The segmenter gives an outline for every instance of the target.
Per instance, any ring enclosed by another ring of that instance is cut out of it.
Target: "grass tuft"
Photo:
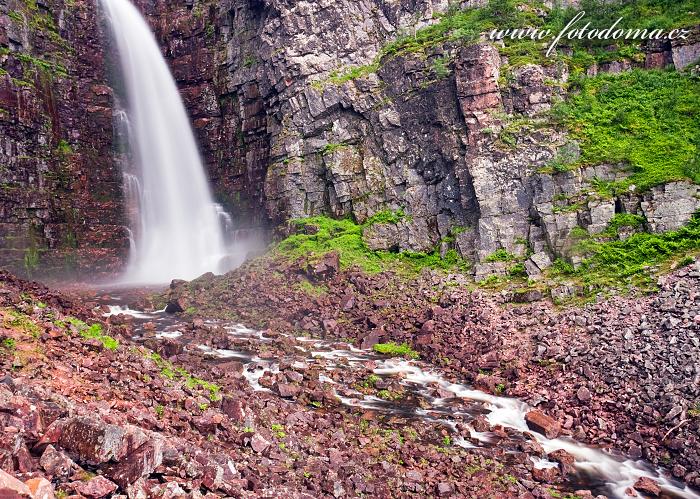
[[[383,355],[394,357],[405,357],[411,359],[418,359],[419,355],[417,351],[413,350],[407,343],[398,344],[394,342],[389,342],[387,343],[378,343],[373,346],[374,351]]]

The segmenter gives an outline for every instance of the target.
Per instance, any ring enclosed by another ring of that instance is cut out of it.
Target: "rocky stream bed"
[[[0,385],[0,413],[4,430],[0,450],[2,477],[0,488],[22,496],[235,497],[557,497],[626,496],[697,497],[698,455],[697,443],[698,268],[688,266],[661,280],[659,293],[648,297],[603,299],[586,307],[556,308],[545,302],[512,305],[512,296],[489,294],[452,283],[459,277],[424,273],[412,282],[336,269],[335,265],[281,268],[263,260],[222,277],[205,276],[194,283],[173,282],[166,303],[148,290],[82,290],[69,296],[4,275],[1,296],[4,381]],[[379,341],[409,342],[420,352],[421,360],[385,357],[370,350]],[[100,324],[100,334],[87,334],[93,324]]]

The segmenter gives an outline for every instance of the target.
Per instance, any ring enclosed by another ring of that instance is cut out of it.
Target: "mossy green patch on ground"
[[[185,369],[176,366],[170,362],[163,359],[159,354],[148,351],[143,351],[144,356],[154,362],[161,371],[161,375],[166,378],[172,380],[178,379],[184,382],[185,386],[193,390],[197,389],[201,389],[207,392],[211,401],[216,401],[221,399],[221,387],[214,383],[203,380],[194,376]]]
[[[378,343],[373,346],[374,351],[383,355],[395,357],[405,357],[411,359],[419,359],[419,354],[406,343],[398,344],[394,342],[389,342],[387,343]]]
[[[317,297],[325,295],[328,291],[328,287],[321,285],[316,285],[306,280],[302,280],[297,286],[300,290],[311,296],[315,296]]]
[[[670,181],[686,179],[700,183],[700,160],[698,150],[700,143],[700,81],[672,71],[652,71],[634,70],[616,75],[605,74],[592,78],[581,78],[571,85],[572,93],[568,100],[554,108],[554,114],[568,129],[571,135],[581,143],[582,155],[578,165],[619,164],[628,166],[632,172],[631,177],[615,185],[605,185],[606,189],[612,193],[624,191],[634,184],[639,191]]]
[[[349,219],[334,219],[323,216],[293,220],[292,223],[303,233],[294,234],[281,241],[273,251],[275,255],[291,259],[303,258],[309,260],[315,260],[330,252],[336,251],[339,255],[342,269],[356,266],[369,273],[376,273],[386,270],[408,273],[418,272],[424,268],[468,270],[468,263],[459,256],[455,250],[448,250],[442,258],[437,250],[432,253],[373,251],[368,248],[362,238],[363,230],[369,225],[376,223],[388,223],[395,217],[404,217],[396,212],[390,215],[383,211],[377,218],[370,218],[363,226]],[[304,230],[308,227],[315,227],[314,231]]]
[[[28,315],[13,309],[2,309],[3,316],[2,326],[9,329],[13,329],[37,339],[41,334],[41,329]]]
[[[119,342],[112,337],[103,333],[101,324],[97,323],[90,325],[81,320],[74,317],[66,317],[65,323],[72,325],[78,332],[83,339],[93,339],[99,341],[103,346],[106,349],[114,351],[119,348]]]

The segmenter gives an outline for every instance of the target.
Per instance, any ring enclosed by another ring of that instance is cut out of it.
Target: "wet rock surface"
[[[586,306],[559,309],[542,300],[522,305],[506,304],[506,298],[456,287],[460,277],[426,272],[409,284],[385,274],[370,276],[348,270],[324,282],[324,291],[314,295],[303,292],[298,285],[307,278],[293,272],[272,275],[264,263],[255,263],[216,280],[192,303],[198,314],[216,314],[215,308],[225,308],[229,317],[273,331],[303,330],[322,337],[348,338],[365,347],[381,341],[408,342],[430,361],[467,382],[478,383],[485,390],[520,397],[561,425],[561,431],[581,441],[612,449],[665,466],[676,477],[698,487],[700,466],[697,442],[698,420],[698,357],[700,353],[699,285],[700,273],[697,263],[659,279],[659,292],[648,296],[606,297]]]
[[[292,336],[275,327],[262,333],[244,327],[175,318],[162,313],[103,316],[106,311],[84,291],[80,302],[2,273],[0,365],[6,376],[0,385],[0,403],[2,486],[29,497],[71,496],[94,498],[122,495],[133,497],[350,497],[362,494],[374,497],[414,496],[483,497],[484,493],[501,497],[542,496],[548,486],[569,490],[566,485],[535,481],[535,466],[524,451],[513,456],[508,438],[482,449],[469,448],[468,410],[456,431],[435,418],[421,419],[410,415],[427,400],[402,383],[402,374],[382,374],[379,381],[369,377],[382,359],[351,351],[347,343]],[[150,339],[181,341],[182,351],[157,355],[142,346]],[[80,324],[100,324],[101,336],[87,335]],[[295,387],[286,399],[278,394],[280,386]],[[114,350],[104,340],[106,335],[120,342]],[[368,397],[374,405],[369,408],[360,403]],[[466,402],[456,399],[452,403],[455,409]],[[326,353],[313,356],[314,348]],[[346,398],[359,403],[342,403]],[[98,301],[115,299],[107,295]]]

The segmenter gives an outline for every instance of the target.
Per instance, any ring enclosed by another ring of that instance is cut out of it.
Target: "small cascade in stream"
[[[162,311],[147,313],[127,308],[117,295],[104,304],[109,305],[107,316],[123,314],[133,317],[137,341],[146,332],[142,326],[146,323],[156,324],[155,338],[180,340],[189,350],[199,351],[213,362],[233,360],[243,363],[243,375],[253,390],[275,396],[274,392],[260,383],[265,374],[279,373],[282,364],[303,370],[315,365],[325,374],[319,374],[319,381],[329,384],[340,401],[346,406],[365,408],[399,417],[420,419],[446,427],[453,433],[454,444],[469,449],[489,449],[504,437],[485,431],[476,431],[472,423],[477,416],[484,416],[490,425],[508,429],[508,437],[502,441],[514,450],[525,433],[532,435],[547,454],[562,448],[575,458],[574,473],[569,478],[572,487],[588,489],[608,497],[623,499],[629,496],[625,493],[640,477],[650,477],[658,483],[665,497],[677,499],[700,499],[700,494],[645,461],[612,454],[565,437],[550,439],[528,428],[524,416],[533,408],[521,400],[487,394],[460,383],[449,381],[438,369],[423,362],[383,357],[373,352],[356,348],[351,345],[323,340],[285,335],[269,337],[263,332],[250,329],[238,324],[210,323],[224,328],[242,347],[281,342],[292,344],[298,353],[272,359],[255,356],[252,349],[223,350],[204,345],[182,332],[188,329],[187,321]],[[353,372],[365,373],[367,363],[373,364],[372,373],[384,379],[399,379],[412,403],[384,399],[358,391],[356,385],[344,383],[343,378],[353,379]],[[553,467],[558,465],[548,459],[531,456],[535,468]]]
[[[222,214],[222,208],[213,201],[197,147],[181,97],[155,38],[140,12],[127,0],[101,0],[118,52],[126,102],[126,113],[118,117],[118,125],[127,136],[135,173],[125,172],[125,195],[132,204],[131,228],[134,238],[129,264],[124,280],[128,282],[153,283],[167,283],[174,278],[191,279],[209,271],[225,271],[218,267],[227,253],[221,221],[230,221],[230,216]]]

